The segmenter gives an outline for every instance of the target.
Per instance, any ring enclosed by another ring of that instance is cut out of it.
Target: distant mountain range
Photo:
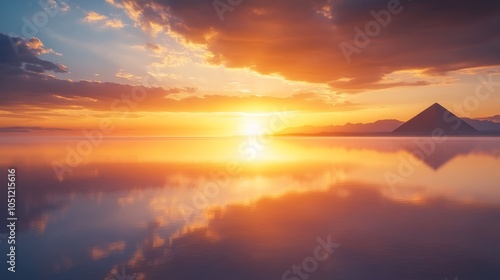
[[[379,120],[371,123],[358,123],[354,124],[350,123],[343,125],[317,126],[305,126],[285,129],[278,134],[283,135],[313,135],[317,136],[368,135],[394,135],[415,134],[426,135],[432,133],[433,129],[440,128],[445,134],[468,135],[487,134],[500,135],[500,116],[495,116],[488,118],[475,119],[458,117],[437,103],[435,103],[408,121],[404,122],[398,120],[392,119]],[[496,122],[497,118],[499,122]]]
[[[460,118],[463,120],[479,131],[500,131],[500,120],[499,118],[499,122],[495,122],[488,120],[480,119]]]
[[[349,123],[342,125],[318,126],[306,126],[290,128],[284,130],[279,134],[333,134],[340,133],[338,134],[347,133],[370,133],[387,132],[391,132],[403,124],[404,122],[398,120],[390,119],[385,120],[379,120],[375,122],[371,123],[354,123],[356,124]]]
[[[500,115],[496,115],[494,116],[483,118],[477,118],[477,120],[488,120],[493,122],[500,123]]]

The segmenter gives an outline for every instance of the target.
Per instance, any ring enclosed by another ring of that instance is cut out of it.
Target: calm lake
[[[430,138],[328,138],[290,138],[269,139],[231,138],[200,138],[114,139],[91,143],[76,139],[40,139],[0,138],[0,163],[2,176],[0,249],[2,264],[1,279],[125,279],[268,280],[341,279],[350,280],[433,279],[437,280],[500,279],[500,138],[448,138],[438,143]],[[16,273],[7,271],[8,235],[7,227],[7,173],[9,168],[16,168]]]

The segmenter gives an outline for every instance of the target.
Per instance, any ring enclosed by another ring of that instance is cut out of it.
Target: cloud
[[[123,22],[119,19],[109,19],[105,21],[105,26],[113,28],[120,28],[124,27],[124,26]]]
[[[338,102],[333,102],[328,98],[315,93],[301,93],[286,97],[256,96],[252,95],[244,96],[209,95],[203,96],[196,95],[197,89],[192,87],[178,88],[145,87],[119,84],[107,82],[77,81],[62,80],[47,76],[31,76],[0,73],[0,82],[3,86],[3,93],[0,97],[0,110],[21,114],[30,108],[50,110],[55,109],[63,109],[103,111],[109,112],[125,106],[126,100],[131,100],[132,94],[146,97],[140,101],[140,106],[133,106],[127,110],[139,112],[143,111],[154,112],[267,112],[285,109],[291,111],[329,111],[350,110],[358,108],[355,104]]]
[[[107,19],[107,17],[105,16],[92,11],[90,11],[85,15],[84,20],[88,22],[94,22],[101,21]]]
[[[135,74],[129,73],[124,71],[124,69],[120,69],[115,75],[117,77],[125,79],[130,81],[139,80],[140,80],[140,77],[133,75]]]
[[[26,46],[37,56],[39,56],[41,54],[46,54],[50,53],[58,55],[62,55],[60,54],[55,52],[51,49],[49,49],[45,48],[43,44],[39,38],[35,37],[32,38],[26,41]]]
[[[66,131],[69,129],[59,128],[46,127],[34,126],[13,126],[9,127],[0,127],[0,132],[18,132],[16,133],[23,132],[42,131]]]
[[[46,1],[45,6],[51,10],[59,9],[59,11],[64,12],[62,13],[69,11],[70,7],[66,2],[54,0],[47,0],[47,3]],[[40,4],[43,2],[39,2]]]
[[[154,52],[159,52],[161,51],[161,47],[158,45],[153,43],[149,43],[149,42],[145,44],[145,48]]]
[[[106,27],[117,28],[121,28],[125,26],[125,24],[119,19],[113,19],[106,16],[93,11],[87,12],[84,18],[84,21],[91,23],[95,22],[102,23],[104,24],[102,25]]]
[[[21,37],[11,36],[0,32],[0,75],[11,74],[16,74],[35,75],[50,71],[60,73],[64,73],[68,71],[66,66],[41,59],[38,56],[42,54],[52,53],[57,54],[52,49],[46,48],[38,38],[34,37],[30,39],[26,39]]]
[[[164,31],[183,38],[188,42],[204,44],[214,55],[210,62],[236,68],[250,68],[264,74],[278,73],[291,80],[295,80],[329,84],[333,88],[349,91],[405,86],[417,86],[429,84],[424,77],[417,81],[392,83],[382,82],[383,78],[396,71],[418,69],[429,75],[444,75],[451,71],[476,67],[500,65],[498,29],[500,25],[500,2],[492,0],[466,1],[454,1],[450,0],[436,1],[428,0],[399,2],[402,10],[399,14],[393,14],[387,27],[381,27],[378,35],[371,38],[369,44],[351,56],[351,63],[347,61],[339,45],[344,42],[353,45],[357,26],[363,31],[368,23],[377,21],[371,13],[386,10],[389,2],[395,2],[399,0],[317,0],[313,1],[301,0],[263,0],[241,1],[241,4],[224,11],[222,21],[213,5],[213,1],[197,0],[145,0],[141,1],[123,0],[108,0],[114,5],[123,8],[132,19],[145,30],[155,33],[158,27],[164,27]],[[348,78],[350,82],[336,82]]]
[[[63,2],[60,2],[60,9],[62,12],[66,12],[69,11],[70,7],[67,3]],[[55,0],[51,0],[54,1],[55,3]]]
[[[67,72],[66,66],[39,59],[37,55],[50,52],[38,38],[26,39],[18,37],[11,37],[0,33],[0,83],[2,87],[0,98],[0,110],[12,117],[19,117],[29,115],[42,116],[54,109],[88,110],[105,112],[116,111],[135,95],[145,97],[140,102],[140,106],[132,106],[128,110],[138,112],[267,112],[279,110],[300,111],[317,111],[350,110],[358,108],[355,104],[338,102],[329,96],[308,92],[304,92],[286,97],[257,96],[253,95],[242,96],[208,95],[204,96],[198,95],[198,87],[176,87],[170,88],[137,86],[107,82],[81,81],[61,80],[47,74],[47,71],[62,72]],[[149,75],[144,79],[120,69],[115,76],[136,82],[154,82],[155,78]],[[17,47],[17,54],[10,44],[11,40]]]

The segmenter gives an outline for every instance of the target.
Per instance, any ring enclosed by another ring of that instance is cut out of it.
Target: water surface
[[[17,212],[18,216],[16,274],[1,271],[2,279],[120,279],[122,272],[136,279],[389,279],[500,279],[500,140],[496,138],[450,138],[439,144],[426,138],[326,138],[274,138],[265,142],[243,138],[198,139],[193,138],[106,140],[86,151],[75,160],[73,151],[77,151],[81,140],[7,138],[0,141],[0,162],[2,177],[7,178],[7,168],[15,166],[17,177]],[[319,238],[339,244],[330,253],[323,248],[320,255],[325,259],[313,261]],[[6,240],[2,238],[0,245],[5,264]],[[54,167],[64,167],[65,172],[55,172]],[[6,191],[2,191],[0,199],[6,199]],[[2,210],[2,221],[6,219],[6,211]]]

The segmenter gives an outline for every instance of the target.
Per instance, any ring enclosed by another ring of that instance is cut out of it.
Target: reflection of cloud
[[[134,270],[143,272],[147,278],[156,279],[164,275],[185,279],[224,279],[236,277],[240,279],[279,279],[284,271],[310,254],[317,237],[331,235],[334,241],[342,244],[341,249],[336,250],[330,258],[323,263],[313,276],[318,279],[424,279],[443,278],[451,273],[465,279],[474,278],[476,267],[481,267],[482,279],[496,279],[497,274],[496,253],[500,248],[497,230],[500,226],[498,220],[484,218],[500,215],[499,206],[489,208],[476,205],[458,205],[446,199],[433,199],[421,201],[417,204],[399,202],[388,199],[371,186],[349,184],[333,188],[327,191],[285,195],[279,198],[262,200],[247,206],[235,205],[215,212],[207,227],[193,230],[173,239],[170,246],[176,250],[172,260],[168,261],[161,255],[149,254],[143,262],[134,262]]]
[[[141,267],[145,265],[148,266],[156,266],[165,264],[170,261],[171,261],[174,256],[174,252],[170,246],[170,241],[160,236],[159,232],[160,226],[153,223],[148,226],[148,233],[145,239],[140,241],[137,248],[127,262],[127,265],[132,268]],[[144,271],[139,271],[139,279],[144,279]]]
[[[126,245],[124,241],[120,241],[118,242],[114,242],[109,244],[105,247],[99,248],[101,247],[93,247],[90,252],[92,260],[98,260],[105,257],[114,252],[119,252],[124,250]]]
[[[264,197],[276,198],[290,192],[301,193],[324,190],[335,184],[351,181],[385,185],[384,171],[397,171],[402,151],[408,157],[406,150],[415,141],[411,139],[337,138],[307,139],[276,139],[274,144],[269,146],[265,153],[271,157],[251,162],[240,162],[241,172],[236,176],[232,176],[228,187],[221,189],[220,194],[198,209],[193,214],[192,224],[183,225],[184,213],[179,207],[180,203],[193,207],[193,201],[208,183],[213,182],[212,175],[224,171],[232,153],[236,153],[241,140],[169,141],[112,141],[112,145],[94,151],[88,162],[67,174],[62,182],[58,181],[50,164],[55,160],[64,160],[66,154],[63,148],[67,143],[59,141],[53,142],[25,141],[17,144],[6,142],[0,149],[1,154],[0,167],[17,166],[31,175],[20,178],[25,194],[20,202],[21,220],[20,230],[33,229],[35,225],[45,225],[43,216],[54,210],[60,211],[71,202],[66,199],[55,199],[54,194],[64,197],[74,194],[124,191],[113,201],[121,210],[141,208],[154,214],[153,220],[160,227],[175,226],[183,233],[196,228],[204,227],[213,216],[211,211],[234,204],[251,204]],[[449,161],[446,167],[435,171],[425,168],[417,168],[415,175],[407,179],[396,191],[386,194],[390,199],[406,201],[424,201],[430,197],[443,196],[455,201],[494,205],[499,203],[495,182],[500,179],[497,172],[492,172],[500,157],[500,150],[495,139],[478,139],[470,150],[463,139],[448,139],[445,145],[464,156]],[[155,194],[152,198],[144,197],[145,187],[151,187]],[[137,220],[138,226],[143,226],[149,221]],[[54,218],[49,215],[49,223],[54,225]]]
[[[91,251],[91,256],[93,260],[97,260],[102,258],[106,256],[107,255],[104,250],[97,248],[93,248]]]
[[[61,261],[59,261],[54,264],[53,265],[53,270],[57,273],[61,271],[68,270],[75,266],[73,260],[68,257],[64,257]]]
[[[43,215],[35,219],[30,222],[30,228],[34,228],[36,230],[38,234],[42,234],[44,233],[46,228],[49,221],[49,219],[48,215]]]
[[[31,186],[28,189],[17,202],[17,214],[20,218],[18,222],[18,226],[16,230],[19,232],[30,230],[36,234],[42,236],[46,234],[47,228],[51,225],[56,224],[61,218],[55,214],[64,211],[67,207],[68,201],[53,194],[37,187],[36,182],[29,182],[30,180],[25,181],[21,178],[19,182],[23,184],[25,183]]]
[[[126,261],[128,273],[137,273],[146,279],[162,279],[161,275],[168,275],[176,279],[280,279],[283,272],[310,254],[318,236],[332,236],[334,241],[343,245],[313,274],[319,279],[438,279],[452,269],[465,279],[475,279],[471,274],[475,267],[480,267],[487,280],[495,271],[495,254],[500,248],[498,237],[499,221],[495,218],[500,214],[496,172],[490,172],[498,165],[498,146],[495,139],[481,139],[462,166],[451,164],[418,182],[404,185],[405,197],[385,195],[385,182],[377,181],[385,167],[392,166],[403,148],[404,139],[396,140],[366,138],[302,139],[276,139],[281,156],[278,161],[242,163],[243,169],[219,195],[211,199],[208,207],[199,210],[205,220],[196,226],[188,225],[176,211],[179,202],[192,200],[212,174],[224,170],[227,158],[221,153],[240,143],[239,139],[232,142],[222,141],[218,149],[200,140],[113,141],[101,151],[96,149],[90,160],[72,173],[62,182],[58,182],[47,163],[58,157],[64,142],[7,142],[0,147],[2,169],[13,165],[28,176],[18,176],[24,193],[19,205],[24,223],[37,220],[37,215],[62,213],[60,199],[70,206],[61,223],[51,223],[44,237],[61,236],[85,241],[58,248],[63,256],[70,254],[77,268],[67,273],[80,273],[80,267],[88,264],[102,271],[114,270],[108,264]],[[486,178],[493,187],[484,191],[482,177]],[[50,245],[60,242],[58,238],[46,238]],[[466,178],[461,170],[465,165],[470,175]],[[92,237],[97,233],[101,236],[97,241]],[[483,169],[494,174],[478,173]],[[463,204],[463,197],[472,199]],[[453,175],[461,180],[457,185]]]

